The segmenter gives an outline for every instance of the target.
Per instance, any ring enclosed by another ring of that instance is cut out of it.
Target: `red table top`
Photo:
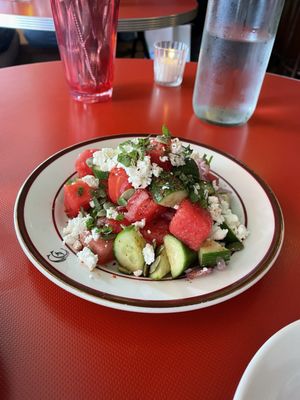
[[[60,62],[27,65],[0,70],[0,122],[1,174],[0,241],[0,399],[72,399],[76,398],[99,399],[231,399],[244,370],[259,347],[274,333],[287,324],[300,318],[299,228],[300,224],[299,177],[300,122],[299,117],[300,81],[272,75],[266,76],[256,112],[247,125],[233,128],[219,127],[203,123],[193,114],[191,101],[196,64],[187,64],[183,85],[178,88],[161,88],[153,85],[152,61],[123,59],[116,62],[116,75],[113,99],[107,103],[86,106],[75,102],[69,96]],[[158,133],[163,122],[177,135],[213,146],[243,161],[269,184],[277,196],[282,208],[285,220],[285,239],[280,255],[271,270],[256,284],[241,295],[218,305],[192,312],[165,315],[131,313],[107,308],[85,301],[63,290],[45,278],[30,262],[23,253],[16,238],[13,225],[13,206],[18,191],[23,181],[38,164],[55,152],[69,145],[91,138],[122,133]]]

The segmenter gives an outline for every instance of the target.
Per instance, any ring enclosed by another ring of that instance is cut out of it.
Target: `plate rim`
[[[233,400],[243,400],[244,396],[244,392],[246,388],[247,381],[249,378],[249,374],[252,374],[254,369],[257,362],[262,356],[267,354],[270,350],[270,347],[274,347],[275,342],[279,341],[289,333],[293,331],[296,328],[300,329],[300,319],[293,321],[282,327],[270,336],[258,349],[251,358],[246,367],[241,377],[236,389]]]
[[[26,228],[24,213],[24,207],[27,195],[33,183],[43,170],[53,162],[65,154],[84,146],[107,140],[134,137],[146,137],[150,135],[143,133],[130,133],[107,136],[103,136],[79,142],[58,151],[38,165],[27,178],[19,190],[14,207],[14,224],[18,240],[23,250],[35,267],[54,283],[66,290],[80,297],[96,303],[119,309],[127,308],[132,311],[149,312],[175,312],[206,307],[224,301],[241,293],[253,285],[266,274],[276,260],[282,246],[284,235],[284,223],[283,214],[279,203],[274,193],[264,180],[245,164],[233,156],[214,147],[179,136],[175,136],[184,142],[210,150],[231,160],[249,173],[260,186],[266,195],[271,205],[274,218],[274,229],[272,241],[264,256],[251,272],[229,285],[209,293],[183,299],[163,300],[151,300],[133,299],[104,292],[91,288],[68,277],[51,265],[39,251],[32,242]]]

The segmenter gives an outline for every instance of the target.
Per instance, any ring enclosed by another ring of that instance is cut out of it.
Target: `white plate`
[[[298,400],[300,397],[300,319],[283,328],[272,336],[258,351],[253,358],[246,369],[235,393],[234,400],[247,400],[251,399],[260,400]]]
[[[62,243],[61,233],[67,219],[63,211],[63,185],[74,173],[74,162],[78,154],[88,148],[115,147],[130,136],[121,135],[109,138],[95,139],[74,145],[55,154],[37,167],[25,182],[18,195],[15,206],[15,227],[18,239],[24,251],[33,264],[49,279],[64,289],[87,300],[106,306],[130,311],[158,313],[186,311],[205,307],[222,302],[237,295],[252,286],[270,269],[280,250],[283,238],[283,220],[280,207],[274,195],[265,183],[245,166],[229,156],[209,147],[190,142],[184,142],[200,152],[213,156],[212,169],[220,178],[221,183],[233,191],[233,209],[247,226],[250,232],[243,251],[234,254],[227,268],[221,271],[215,270],[212,274],[189,281],[184,278],[174,280],[154,281],[143,278],[135,278],[112,272],[106,269],[97,270],[91,274],[78,261],[76,255]]]

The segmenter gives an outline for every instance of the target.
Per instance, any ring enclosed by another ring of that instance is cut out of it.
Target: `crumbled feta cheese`
[[[129,153],[135,150],[133,146],[131,144],[127,143],[128,144],[122,144],[122,145],[120,148],[118,145],[117,150],[118,154],[125,152],[125,153]],[[134,140],[131,141],[134,143]],[[136,142],[135,144],[137,144]]]
[[[226,224],[232,229],[237,228],[240,223],[237,215],[233,214],[230,209],[224,216]]]
[[[214,223],[211,235],[211,239],[218,240],[223,240],[227,233],[228,229],[222,229],[218,226],[224,222],[224,221],[233,232],[239,240],[243,240],[247,237],[249,233],[245,226],[241,224],[237,215],[233,213],[230,208],[230,204],[224,199],[219,200],[218,196],[208,196],[208,209],[215,224]]]
[[[91,241],[92,239],[93,241],[93,238],[91,234],[90,234],[86,236],[84,240],[84,242],[87,246]]]
[[[96,267],[98,260],[98,255],[95,255],[88,247],[84,247],[83,250],[77,253],[77,257],[79,258],[80,262],[84,263],[89,269],[91,271]]]
[[[208,200],[209,204],[219,204],[219,200],[217,196],[209,196]]]
[[[193,187],[194,192],[197,196],[199,194],[200,186],[198,183],[195,183]]]
[[[104,148],[100,150],[93,153],[93,164],[98,167],[102,171],[109,171],[117,165],[117,152],[115,149],[109,148]]]
[[[239,220],[238,216],[231,211],[229,202],[222,197],[220,201],[217,196],[208,196],[208,209],[210,213],[212,218],[216,223],[213,227],[211,238],[215,240],[223,240],[227,233],[227,229],[218,229],[218,225],[222,224],[224,221],[233,232],[240,241],[244,240],[249,234],[247,229]]]
[[[137,160],[137,164],[136,166],[126,167],[123,166],[128,176],[128,180],[132,185],[135,189],[141,188],[145,188],[151,183],[152,169],[151,160],[149,156],[145,156],[143,160]]]
[[[178,154],[174,154],[170,153],[169,155],[170,161],[173,167],[174,166],[180,166],[185,165],[185,161],[183,153],[182,155]]]
[[[146,222],[145,218],[139,221],[137,221],[131,224],[134,226],[138,229],[138,228],[142,228],[140,229],[144,228]]]
[[[181,142],[178,138],[175,138],[171,140],[171,144],[170,149],[171,149],[171,153],[169,153],[169,157],[170,161],[173,166],[180,166],[185,165],[184,148]]]
[[[194,150],[193,151],[190,157],[195,161],[197,165],[201,165],[200,164],[203,160],[203,159],[199,152],[198,152]]]
[[[80,234],[86,231],[87,230],[86,226],[86,222],[90,217],[89,215],[85,216],[83,216],[81,212],[79,215],[73,219],[69,219],[68,222],[67,226],[63,229],[63,242],[71,246],[79,239]]]
[[[107,218],[116,220],[119,214],[117,210],[115,208],[111,207],[106,210],[106,216]]]
[[[91,231],[91,233],[93,240],[98,240],[100,238],[100,234],[99,233],[98,228],[93,228]]]
[[[89,204],[91,208],[95,208],[95,203],[92,199],[89,203]]]
[[[81,244],[80,240],[76,240],[73,244],[72,246],[73,250],[77,252],[81,250],[83,247],[82,242]]]
[[[81,180],[86,183],[89,184],[87,185],[93,188],[98,188],[99,184],[99,179],[95,177],[92,175],[87,175],[83,177],[82,176]]]
[[[152,163],[152,173],[155,177],[159,177],[159,176],[163,170],[163,169],[156,164],[157,163]]]
[[[219,200],[217,196],[208,196],[208,210],[213,220],[220,224],[223,222],[224,222],[224,217],[222,214],[222,209],[220,205]]]
[[[159,159],[161,162],[165,162],[169,161],[169,160],[168,156],[160,156]]]
[[[178,138],[175,138],[171,139],[171,153],[174,154],[181,154],[184,150],[182,143]]]
[[[210,236],[211,239],[216,240],[223,240],[226,236],[228,232],[228,229],[222,229],[218,224],[214,224],[212,228],[212,232]]]
[[[146,264],[149,265],[153,263],[155,259],[155,255],[153,246],[148,243],[147,243],[145,247],[143,248],[142,253],[143,251],[143,256]]]
[[[148,229],[147,232],[149,234],[151,234],[151,230]]]
[[[139,270],[141,269],[137,270],[133,272],[134,276],[138,277],[142,275],[143,274],[143,270]]]
[[[235,233],[238,239],[242,241],[242,240],[246,239],[246,238],[249,234],[249,232],[243,224],[240,224],[238,227],[236,232]]]
[[[178,210],[179,208],[179,204],[177,204],[173,206],[173,209]]]
[[[227,201],[223,200],[221,200],[220,203],[222,210],[222,214],[224,214],[228,213],[229,209],[229,203]]]

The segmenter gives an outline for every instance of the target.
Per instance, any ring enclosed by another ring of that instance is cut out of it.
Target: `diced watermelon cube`
[[[77,216],[81,208],[86,210],[90,207],[89,203],[92,199],[92,194],[91,189],[88,184],[80,180],[77,181],[70,184],[64,184],[64,205],[65,211],[69,218],[73,218]]]
[[[144,228],[141,229],[141,232],[146,241],[152,244],[154,240],[158,246],[163,244],[163,240],[166,235],[169,234],[169,227],[170,221],[160,216],[158,216],[158,217],[153,220],[152,220],[146,224]]]
[[[156,163],[158,165],[166,171],[171,171],[172,167],[172,165],[170,161],[169,161],[167,155],[170,150],[169,149],[169,144],[165,144],[155,140],[156,139],[152,139],[151,142],[151,147],[149,152],[148,150],[148,155],[150,156],[151,160],[152,163]],[[165,161],[164,158],[165,157],[167,158]]]
[[[176,238],[180,240],[193,250],[198,251],[203,241],[207,239],[211,232],[212,226],[212,219],[208,211],[204,209],[197,204],[192,203],[189,199],[185,199],[180,203],[179,207],[171,221],[169,228],[171,234],[173,234]]]
[[[131,222],[135,222],[144,219],[147,221],[149,221],[155,217],[163,212],[165,208],[155,203],[152,198],[149,192],[145,189],[138,189],[134,194],[129,200],[126,206],[127,212],[124,214],[126,219]]]
[[[86,162],[88,159],[92,157],[94,152],[98,151],[98,149],[87,149],[78,155],[78,156],[75,163],[75,168],[77,172],[79,177],[82,177],[86,175],[92,175],[93,173],[92,169],[89,167],[88,166]]]

